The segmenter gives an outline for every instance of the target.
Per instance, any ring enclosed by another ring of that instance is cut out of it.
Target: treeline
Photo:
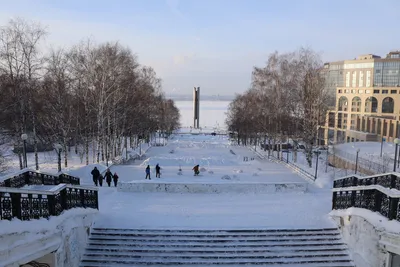
[[[312,147],[316,145],[319,127],[325,121],[325,117],[329,95],[326,90],[324,77],[321,71],[323,65],[318,54],[309,49],[302,48],[293,52],[281,54],[277,52],[270,55],[264,67],[254,67],[252,74],[252,81],[251,88],[241,95],[237,95],[228,110],[227,123],[229,130],[237,133],[238,143],[246,145],[264,143],[270,148],[276,144],[281,144],[291,139],[295,142],[302,142],[305,146],[305,151],[308,163],[311,168],[312,160]]]
[[[115,42],[96,44],[89,40],[80,43],[68,49],[44,51],[42,46],[47,34],[40,24],[26,22],[22,19],[17,19],[0,28],[0,128],[3,134],[10,136],[17,147],[21,147],[21,135],[26,133],[33,144],[37,170],[39,166],[37,148],[39,143],[61,145],[65,166],[68,165],[68,155],[70,146],[74,146],[77,153],[89,163],[110,160],[122,154],[124,148],[131,147],[141,138],[148,140],[152,134],[158,131],[168,134],[179,127],[179,111],[172,100],[166,100],[161,89],[161,80],[152,68],[140,65],[136,56],[130,49]],[[21,151],[17,150],[20,160],[20,166],[23,167]],[[94,150],[93,158],[89,158],[89,150]]]

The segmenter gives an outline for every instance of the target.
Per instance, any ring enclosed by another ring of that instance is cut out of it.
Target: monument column
[[[194,118],[193,127],[197,129],[199,128],[199,107],[200,91],[200,87],[194,87],[193,94],[193,104]]]

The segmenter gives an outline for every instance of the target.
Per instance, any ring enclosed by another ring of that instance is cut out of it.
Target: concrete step
[[[93,235],[91,235],[89,240],[109,240],[132,241],[138,241],[143,242],[145,241],[179,243],[186,242],[211,243],[230,242],[234,241],[239,242],[266,242],[268,241],[273,242],[296,241],[306,242],[307,241],[328,241],[341,240],[341,236],[303,236],[289,237],[285,236],[277,237],[231,237],[229,236],[221,238],[222,237],[185,237],[173,236],[161,238],[156,236],[148,237],[124,236]]]
[[[294,235],[298,234],[311,235],[323,234],[334,233],[339,234],[340,232],[335,228],[306,229],[243,229],[221,230],[193,230],[183,229],[181,230],[177,229],[173,230],[167,229],[127,229],[105,228],[92,228],[90,232],[105,233],[137,234],[156,235],[172,235],[176,236],[181,235],[197,235],[195,236],[204,235],[211,235],[215,236],[220,235],[252,235],[259,234],[266,235],[270,234],[289,235],[293,234]]]
[[[103,256],[124,257],[130,258],[134,257],[143,258],[149,257],[156,258],[164,257],[162,258],[205,258],[209,259],[232,258],[280,258],[303,257],[320,257],[343,256],[348,256],[347,251],[319,251],[305,252],[283,251],[278,252],[274,251],[250,252],[252,251],[242,252],[233,251],[227,252],[220,252],[208,251],[208,253],[178,252],[180,253],[170,252],[151,252],[145,253],[141,252],[121,251],[111,251],[103,250],[97,251],[89,250],[91,251],[86,251],[85,256],[92,257]]]
[[[300,256],[288,258],[282,257],[267,257],[259,258],[261,257],[250,258],[212,258],[186,257],[188,258],[178,256],[174,257],[151,257],[147,258],[143,257],[132,257],[126,258],[111,256],[93,257],[83,256],[82,264],[89,262],[96,262],[107,263],[111,266],[116,263],[131,264],[131,265],[140,264],[152,264],[175,265],[189,265],[193,264],[202,265],[229,264],[279,264],[284,264],[293,263],[297,264],[320,263],[351,263],[351,259],[347,256],[314,257],[302,257]]]
[[[340,263],[312,263],[298,264],[294,263],[276,264],[254,264],[250,265],[251,266],[257,266],[280,267],[356,267],[351,263],[346,263],[342,262]],[[162,264],[132,264],[116,263],[111,266],[114,267],[134,267],[143,266],[162,267],[166,265]],[[86,262],[88,263],[81,264],[80,267],[111,267],[108,263]],[[233,264],[235,265],[227,264],[214,264],[217,265],[222,265],[225,267],[233,267],[244,266],[244,265],[248,266],[248,264]],[[206,265],[190,264],[191,267],[199,267],[212,266],[210,265]],[[169,267],[182,267],[182,265],[173,265],[169,265]]]
[[[310,252],[310,253],[318,251],[334,252],[335,251],[347,251],[347,246],[342,245],[310,246],[304,245],[300,247],[275,246],[269,247],[231,247],[185,247],[162,247],[158,246],[144,247],[124,246],[116,244],[112,246],[100,245],[90,245],[87,249],[87,251],[105,251],[109,252],[120,251],[127,251],[133,253],[200,253],[200,254],[213,252],[218,253],[218,252],[229,253],[243,253],[252,252],[256,253],[273,252],[279,253],[284,252]]]
[[[273,241],[251,242],[244,241],[242,242],[237,242],[233,240],[229,242],[220,242],[216,243],[212,242],[179,242],[155,241],[151,242],[138,240],[109,240],[105,239],[97,240],[90,239],[88,245],[99,245],[110,246],[114,245],[119,246],[144,247],[209,247],[213,248],[218,247],[263,247],[290,246],[294,247],[311,246],[344,245],[343,240],[322,240],[324,241],[316,240],[308,240],[307,242],[299,240],[300,241],[278,241],[280,240]]]

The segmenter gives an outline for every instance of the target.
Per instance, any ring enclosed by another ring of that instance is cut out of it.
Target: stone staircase
[[[355,267],[348,253],[347,247],[343,242],[338,230],[334,228],[324,229],[238,230],[145,230],[94,228],[91,233],[86,251],[82,259],[80,267],[106,266],[110,267],[125,266],[141,266],[145,265],[160,266],[192,266],[225,265],[223,267],[243,265],[249,265],[299,267],[324,267]]]

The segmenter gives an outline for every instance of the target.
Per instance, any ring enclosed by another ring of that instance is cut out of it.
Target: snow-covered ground
[[[310,184],[311,191],[306,193],[274,194],[197,194],[141,193],[130,193],[120,192],[115,188],[100,187],[100,211],[95,226],[108,227],[139,228],[213,228],[296,228],[329,227],[334,226],[328,215],[331,205],[331,194],[329,190],[317,188]],[[152,147],[146,154],[146,158],[141,162],[137,162],[133,165],[117,166],[111,166],[111,172],[117,172],[121,178],[121,182],[140,181],[151,183],[163,182],[206,183],[238,183],[242,182],[277,183],[297,183],[306,181],[284,166],[267,160],[250,159],[256,155],[246,147],[230,146],[228,138],[224,136],[196,135],[177,135],[164,147]],[[145,167],[149,164],[154,172],[154,167],[158,162],[161,166],[162,176],[160,180],[154,177],[149,181],[145,181]],[[200,168],[205,168],[199,177],[194,177],[191,169],[195,164],[200,164]],[[85,181],[91,183],[91,177],[85,172]],[[223,176],[230,176],[231,180],[222,179]],[[249,157],[249,161],[243,161],[244,156]],[[183,175],[178,174],[180,167]]]

